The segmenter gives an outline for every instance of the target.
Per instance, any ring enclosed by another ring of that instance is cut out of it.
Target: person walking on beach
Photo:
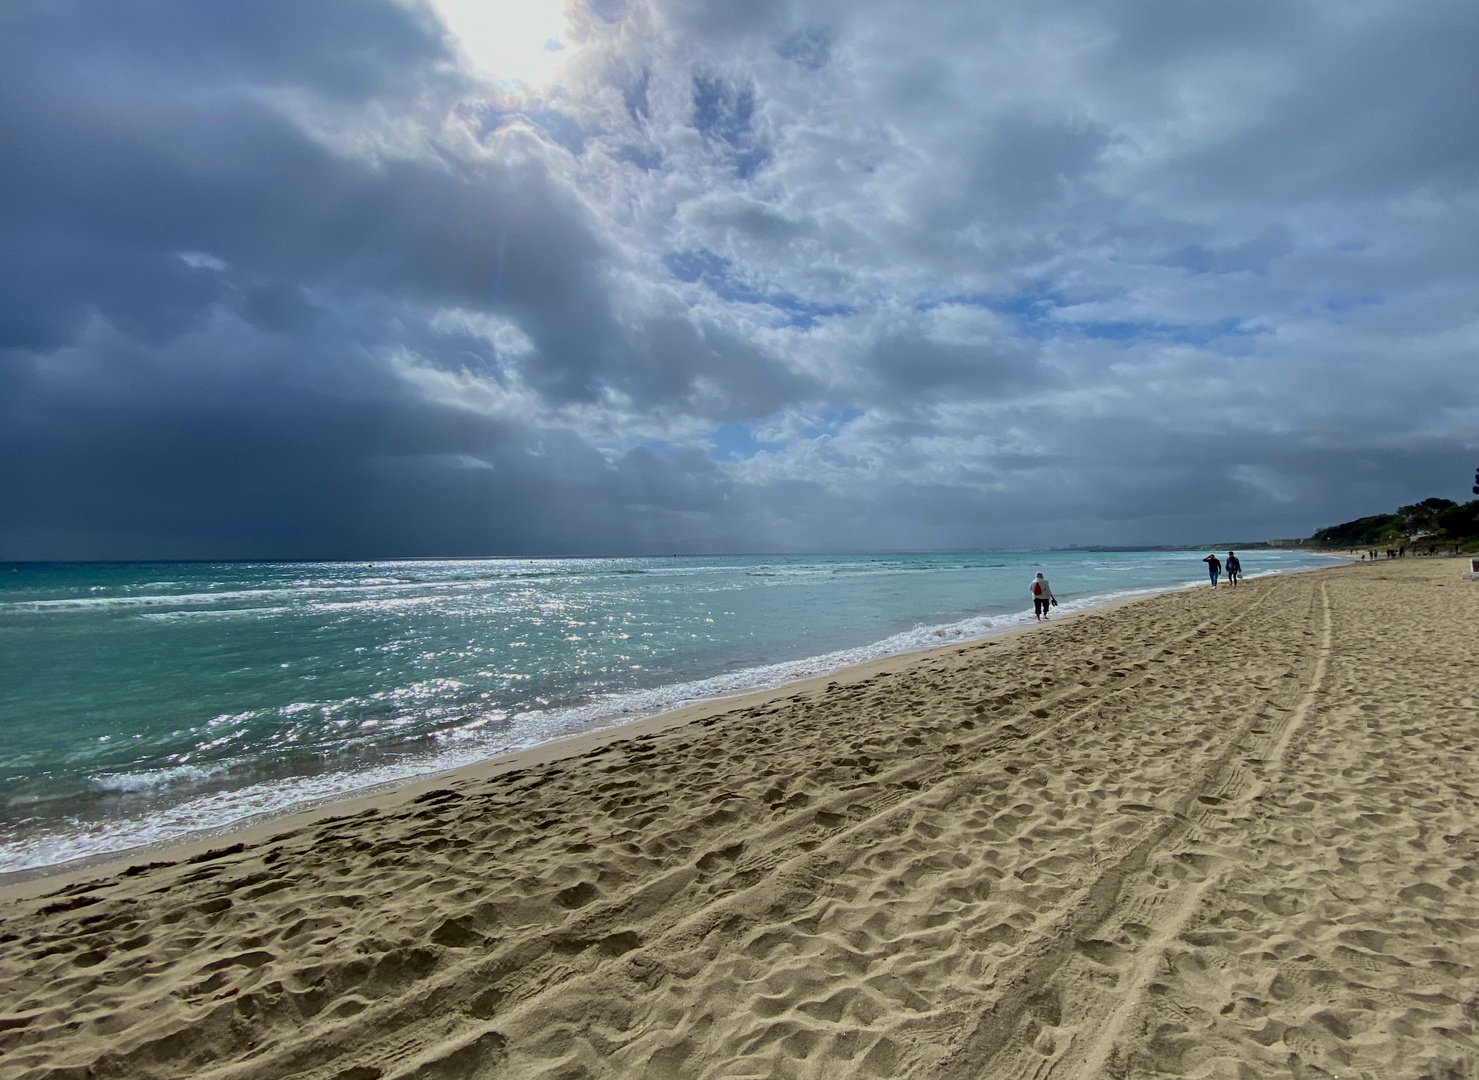
[[[1208,564],[1210,581],[1212,588],[1216,588],[1222,568],[1221,564],[1215,554],[1210,554],[1202,560]]]
[[[1240,580],[1241,574],[1241,564],[1234,552],[1229,551],[1224,565],[1228,581],[1231,586],[1236,586]]]
[[[1035,618],[1039,621],[1048,617],[1050,606],[1057,606],[1057,601],[1047,580],[1041,572],[1037,572],[1035,579],[1031,583],[1030,590],[1033,597],[1033,601]]]

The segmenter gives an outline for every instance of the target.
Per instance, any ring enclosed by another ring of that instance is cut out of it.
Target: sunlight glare
[[[555,78],[569,51],[568,31],[563,0],[432,0],[433,6],[449,30],[457,37],[468,60],[483,74],[504,82],[519,82],[531,88],[546,84]]]

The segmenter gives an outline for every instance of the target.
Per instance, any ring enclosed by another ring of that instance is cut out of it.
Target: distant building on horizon
[[[1280,538],[1278,539],[1270,539],[1266,542],[1270,548],[1286,548],[1302,546],[1305,542],[1305,538]]]

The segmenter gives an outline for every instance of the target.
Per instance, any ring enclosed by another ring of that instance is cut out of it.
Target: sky
[[[1465,499],[1479,455],[1479,7],[1470,0],[994,0],[814,0],[211,0],[6,0],[0,21],[0,557],[12,559],[277,558],[916,550],[1196,542],[1291,536],[1432,495]]]

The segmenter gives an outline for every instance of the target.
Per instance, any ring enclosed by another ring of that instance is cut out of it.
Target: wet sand
[[[1479,1072],[1479,590],[1456,559],[1349,566],[1157,597],[1001,639],[888,662],[440,779],[407,792],[152,857],[7,889],[0,924],[0,1077],[629,1078],[746,1077],[1470,1077]]]

